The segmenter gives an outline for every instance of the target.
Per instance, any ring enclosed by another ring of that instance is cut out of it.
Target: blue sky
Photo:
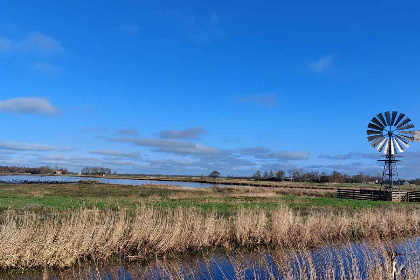
[[[379,112],[394,110],[405,112],[420,127],[419,97],[420,33],[420,4],[412,0],[396,6],[395,1],[261,1],[21,1],[3,1],[0,8],[0,165],[59,165],[78,172],[85,165],[107,166],[119,172],[177,174],[206,174],[217,169],[224,175],[252,175],[256,169],[273,170],[299,168],[329,172],[333,170],[354,174],[360,172],[376,174],[382,169],[375,160],[377,155],[366,140],[365,131],[370,119]],[[407,178],[420,177],[420,144],[413,144],[400,167],[400,175]]]

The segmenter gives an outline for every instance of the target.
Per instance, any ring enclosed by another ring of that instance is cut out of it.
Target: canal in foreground
[[[52,270],[44,269],[27,271],[17,270],[0,270],[0,279],[87,279],[106,279],[110,280],[133,279],[420,279],[420,244],[419,239],[410,239],[402,242],[368,244],[370,243],[352,243],[345,245],[328,246],[320,249],[306,250],[273,250],[257,249],[245,251],[232,251],[228,253],[210,252],[192,255],[158,257],[148,260],[135,260],[130,262],[126,260],[115,261],[107,263],[83,263],[71,268],[60,270]]]

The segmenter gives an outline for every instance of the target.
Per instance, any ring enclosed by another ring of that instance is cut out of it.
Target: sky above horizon
[[[85,166],[104,166],[121,173],[173,174],[206,175],[216,169],[223,175],[251,175],[258,169],[264,171],[303,168],[309,171],[379,174],[383,166],[375,160],[380,156],[366,140],[366,128],[371,118],[380,112],[395,110],[407,114],[420,129],[419,93],[420,37],[420,3],[413,0],[398,4],[394,1],[76,1],[3,1],[0,6],[0,165],[38,166],[42,165],[61,166],[77,173]],[[413,143],[399,166],[400,178],[420,178],[420,143]]]

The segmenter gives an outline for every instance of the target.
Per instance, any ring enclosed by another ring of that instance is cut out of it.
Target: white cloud
[[[9,150],[13,150],[32,151],[52,151],[57,149],[57,148],[53,146],[37,144],[21,143],[9,142],[5,141],[1,141],[0,144],[0,149]]]
[[[323,72],[327,70],[331,67],[334,57],[335,56],[331,54],[329,55],[323,56],[319,59],[316,61],[309,64],[309,69],[310,69],[315,72],[319,73]]]
[[[112,150],[95,150],[88,152],[91,154],[104,155],[122,158],[140,158],[141,154],[138,152],[133,152],[125,153],[120,151]]]
[[[45,98],[33,97],[17,97],[19,98],[14,98],[6,100],[0,101],[0,112],[11,112],[25,114],[44,114],[53,115],[58,114],[59,110],[51,105],[49,101]]]
[[[138,131],[135,129],[122,129],[118,130],[118,133],[124,135],[136,136],[138,135]]]
[[[186,142],[174,140],[152,139],[130,138],[112,138],[108,140],[119,142],[128,142],[140,146],[154,147],[156,152],[163,152],[184,155],[215,154],[220,153],[219,149],[208,146],[196,144],[190,142]]]
[[[207,132],[201,127],[195,127],[193,128],[181,130],[165,130],[158,133],[157,134],[158,136],[162,138],[173,139],[198,139],[201,134],[205,134]]]
[[[272,151],[268,148],[264,147],[255,147],[251,148],[245,148],[240,150],[241,155],[252,156],[261,159],[269,159],[286,160],[284,161],[291,160],[306,160],[308,159],[310,154],[306,152],[280,151],[270,152]]]
[[[49,36],[42,33],[36,32],[32,32],[26,36],[21,40],[13,40],[9,38],[4,37],[0,37],[0,51],[28,51],[49,52],[64,52],[64,48],[63,48],[61,43],[53,38]]]

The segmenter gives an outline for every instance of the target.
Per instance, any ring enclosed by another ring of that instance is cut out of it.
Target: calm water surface
[[[0,181],[7,182],[12,182],[16,183],[25,182],[69,182],[69,183],[73,182],[75,183],[81,180],[96,180],[102,183],[114,184],[121,185],[137,185],[150,184],[169,185],[182,186],[196,188],[208,188],[213,186],[217,186],[222,187],[228,185],[220,184],[203,183],[193,182],[164,181],[152,180],[144,180],[122,179],[97,178],[89,177],[83,177],[61,176],[49,176],[27,175],[6,175],[4,176],[0,176]]]
[[[268,252],[264,250],[251,252],[207,253],[196,256],[161,259],[139,262],[117,262],[106,264],[87,264],[60,271],[56,270],[20,271],[12,271],[8,273],[0,273],[0,279],[87,279],[98,280],[106,279],[110,280],[135,279],[282,279],[367,279],[368,270],[377,268],[392,267],[390,260],[387,256],[387,250],[396,254],[396,267],[400,272],[401,280],[409,272],[420,277],[420,244],[418,239],[412,239],[407,241],[386,245],[382,243],[376,244],[356,243],[348,245],[326,247],[322,249],[303,251],[278,251]]]

